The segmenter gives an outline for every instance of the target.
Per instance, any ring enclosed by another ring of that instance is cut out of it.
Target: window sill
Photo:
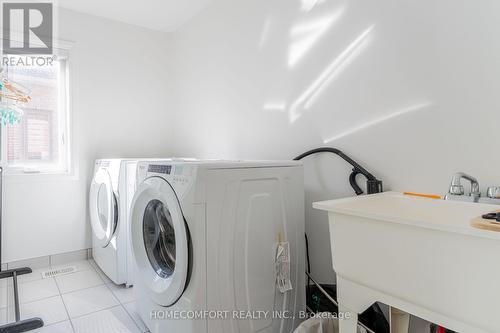
[[[9,171],[8,169],[4,171],[3,178],[6,183],[14,183],[51,182],[70,181],[74,181],[79,179],[74,173],[70,172],[35,172],[37,173],[30,172],[26,173],[17,171]]]

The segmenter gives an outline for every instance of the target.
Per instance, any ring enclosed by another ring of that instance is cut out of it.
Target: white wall
[[[71,73],[73,77],[73,136],[78,167],[76,177],[33,181],[6,179],[4,259],[14,260],[90,247],[86,197],[93,160],[98,157],[164,155],[258,159],[289,159],[310,148],[326,145],[341,148],[383,180],[386,188],[445,194],[452,172],[465,171],[478,177],[484,190],[487,185],[500,183],[497,167],[500,157],[496,152],[500,101],[496,90],[500,85],[500,46],[497,32],[500,28],[500,3],[493,0],[482,1],[479,9],[476,1],[429,1],[390,0],[372,1],[323,0],[261,0],[243,1],[215,0],[213,4],[172,36],[62,10],[60,28],[61,38],[77,42],[71,53]],[[310,208],[311,201],[353,195],[347,183],[349,167],[334,157],[322,156],[308,159],[306,163],[307,211],[307,230],[310,240],[313,274],[322,282],[333,282],[326,215]],[[173,88],[174,104],[166,98]],[[173,78],[168,76],[167,66],[171,66]]]
[[[87,218],[87,193],[95,158],[122,157],[170,156],[172,144],[172,127],[167,95],[169,35],[61,9],[59,13],[59,38],[76,43],[70,51],[70,70],[72,94],[72,125],[73,155],[76,166],[73,177],[6,176],[4,192],[4,262],[83,249],[91,247],[90,230]]]
[[[333,0],[264,0],[242,1],[218,0],[172,36],[176,90],[175,154],[202,157],[261,159],[288,159],[312,147],[327,145],[341,148],[383,180],[386,189],[445,194],[453,172],[466,171],[478,177],[484,192],[487,185],[500,184],[498,143],[500,68],[500,44],[497,39],[500,28],[500,3],[494,0],[482,1],[479,8],[476,1],[415,1],[403,0],[361,1]],[[333,281],[326,214],[310,209],[311,201],[353,195],[347,181],[349,167],[332,156],[310,158],[306,163],[307,213],[307,230],[310,240],[313,274],[322,282]]]

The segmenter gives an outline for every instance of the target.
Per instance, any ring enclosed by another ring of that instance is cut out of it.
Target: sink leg
[[[339,321],[339,333],[357,333],[357,329],[358,315],[356,312],[349,309],[339,304],[339,313],[342,313],[345,317],[341,319]]]
[[[392,307],[390,307],[390,332],[393,333],[408,333],[410,316],[409,314],[402,311],[396,308]]]

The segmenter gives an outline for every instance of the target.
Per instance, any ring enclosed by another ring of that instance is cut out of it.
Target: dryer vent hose
[[[349,177],[349,181],[351,186],[357,195],[360,195],[364,193],[356,181],[356,175],[362,174],[367,180],[366,186],[367,190],[367,194],[379,193],[383,191],[382,181],[373,176],[373,175],[348,156],[338,149],[329,147],[323,147],[310,150],[294,158],[294,160],[300,160],[310,155],[327,152],[335,154],[343,159],[348,163],[353,166],[352,172]]]

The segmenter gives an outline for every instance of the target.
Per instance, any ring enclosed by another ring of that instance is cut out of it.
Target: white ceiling
[[[88,14],[106,18],[147,28],[162,31],[171,31],[175,30],[206,6],[210,0],[76,0],[58,0],[56,4],[60,7]]]

